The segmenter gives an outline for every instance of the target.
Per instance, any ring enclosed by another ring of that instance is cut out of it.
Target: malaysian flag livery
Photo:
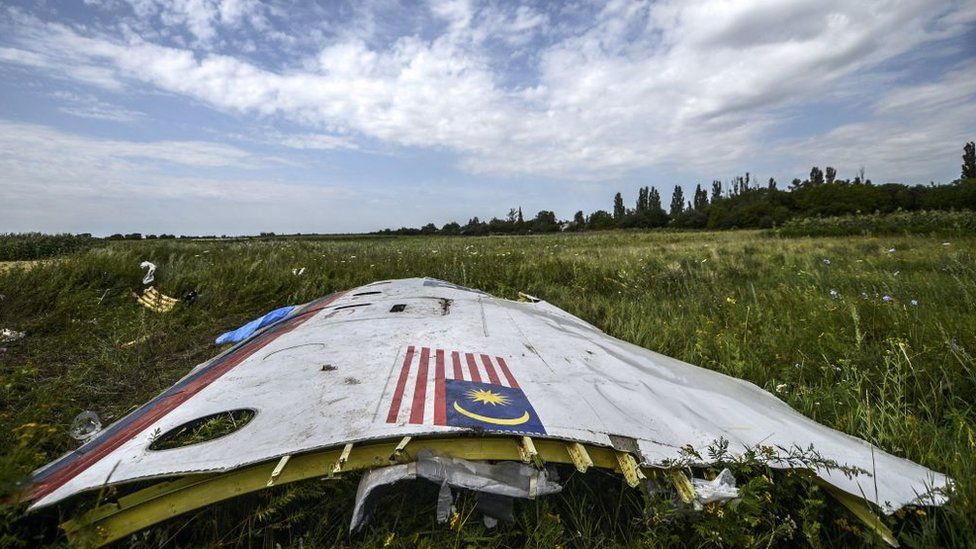
[[[482,354],[409,346],[398,372],[394,371],[396,382],[387,413],[386,422],[448,426],[486,430],[538,434],[546,434],[545,428],[504,358]]]

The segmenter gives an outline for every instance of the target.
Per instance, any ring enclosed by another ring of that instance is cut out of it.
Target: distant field
[[[379,279],[428,275],[515,299],[519,290],[543,298],[624,340],[758,384],[816,420],[954,477],[958,486],[949,506],[910,511],[885,519],[904,546],[972,546],[976,536],[976,236],[936,238],[917,236],[815,238],[781,238],[758,232],[619,232],[484,238],[421,237],[211,242],[164,241],[114,242],[25,269],[0,265],[0,327],[28,332],[25,339],[0,345],[0,480],[6,495],[30,470],[76,446],[66,430],[76,413],[93,409],[108,424],[172,384],[196,364],[216,354],[213,337],[269,310]],[[363,543],[370,545],[586,546],[616,544],[662,546],[761,546],[878,543],[870,532],[804,478],[749,465],[735,471],[745,494],[740,504],[694,513],[674,507],[665,495],[646,501],[616,478],[596,473],[571,478],[563,495],[517,505],[517,522],[489,534],[472,511],[473,501],[461,499],[460,521],[451,527],[434,523],[435,488],[412,487],[411,497],[392,495],[366,535],[346,537],[357,479],[307,482],[224,503],[164,524],[131,540],[138,547],[176,540],[184,545],[247,544],[263,547]],[[24,518],[20,507],[6,505],[0,513],[0,546],[65,542],[55,535],[56,511]],[[156,262],[158,288],[177,297],[195,289],[200,299],[168,314],[155,314],[137,305],[128,293],[141,286],[140,260]]]

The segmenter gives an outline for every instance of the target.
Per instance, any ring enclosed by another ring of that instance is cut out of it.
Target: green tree
[[[592,213],[587,220],[587,228],[594,230],[601,230],[613,228],[615,225],[614,220],[611,214],[603,210],[599,210]]]
[[[573,223],[575,230],[582,230],[586,227],[586,222],[582,209],[574,214]]]
[[[818,167],[814,166],[811,170],[810,175],[810,184],[814,186],[820,185],[824,183],[824,174],[822,170]]]
[[[635,209],[635,212],[639,215],[647,211],[648,209],[648,197],[649,191],[648,187],[641,187],[638,192],[638,196]]]
[[[618,221],[622,219],[626,214],[626,209],[624,205],[621,193],[618,192],[614,197],[613,210],[613,218]]]
[[[708,204],[708,194],[706,190],[701,187],[701,185],[696,185],[696,188],[693,201],[693,209],[697,211],[703,211],[707,208]]]
[[[976,143],[972,142],[965,143],[961,176],[962,179],[976,179]]]
[[[531,221],[532,232],[554,232],[559,230],[559,225],[554,212],[552,211],[543,210],[543,211],[538,212],[537,216]]]
[[[723,191],[722,184],[721,180],[713,180],[712,184],[711,199],[713,203],[722,198]]]
[[[680,185],[676,185],[674,189],[669,212],[672,218],[684,211],[684,200],[683,191]]]
[[[836,178],[836,172],[835,168],[828,166],[825,170],[825,182],[828,184],[833,184]]]

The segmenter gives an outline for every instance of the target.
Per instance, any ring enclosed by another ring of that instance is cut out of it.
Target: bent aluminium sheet
[[[754,385],[614,339],[581,320],[545,302],[512,302],[434,279],[407,279],[377,282],[297,307],[290,315],[197,368],[171,388],[79,448],[35,473],[26,495],[35,507],[48,505],[85,490],[134,480],[194,473],[225,471],[298,453],[368,440],[474,433],[517,434],[595,444],[630,451],[647,467],[687,457],[680,449],[688,445],[700,450],[725,438],[732,452],[761,445],[787,449],[812,447],[821,457],[863,471],[854,476],[837,469],[817,469],[817,474],[835,487],[873,502],[889,513],[909,503],[940,504],[946,499],[940,491],[951,481],[945,476],[812,421]],[[209,415],[242,408],[257,412],[248,424],[230,435],[182,448],[151,450],[150,445],[159,435]],[[789,466],[774,459],[773,466]]]

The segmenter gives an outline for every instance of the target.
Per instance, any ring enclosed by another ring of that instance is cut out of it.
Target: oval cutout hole
[[[214,414],[193,420],[176,427],[154,438],[149,446],[150,450],[157,451],[184,447],[214,440],[226,436],[239,430],[249,423],[257,413],[252,409],[237,409]]]

